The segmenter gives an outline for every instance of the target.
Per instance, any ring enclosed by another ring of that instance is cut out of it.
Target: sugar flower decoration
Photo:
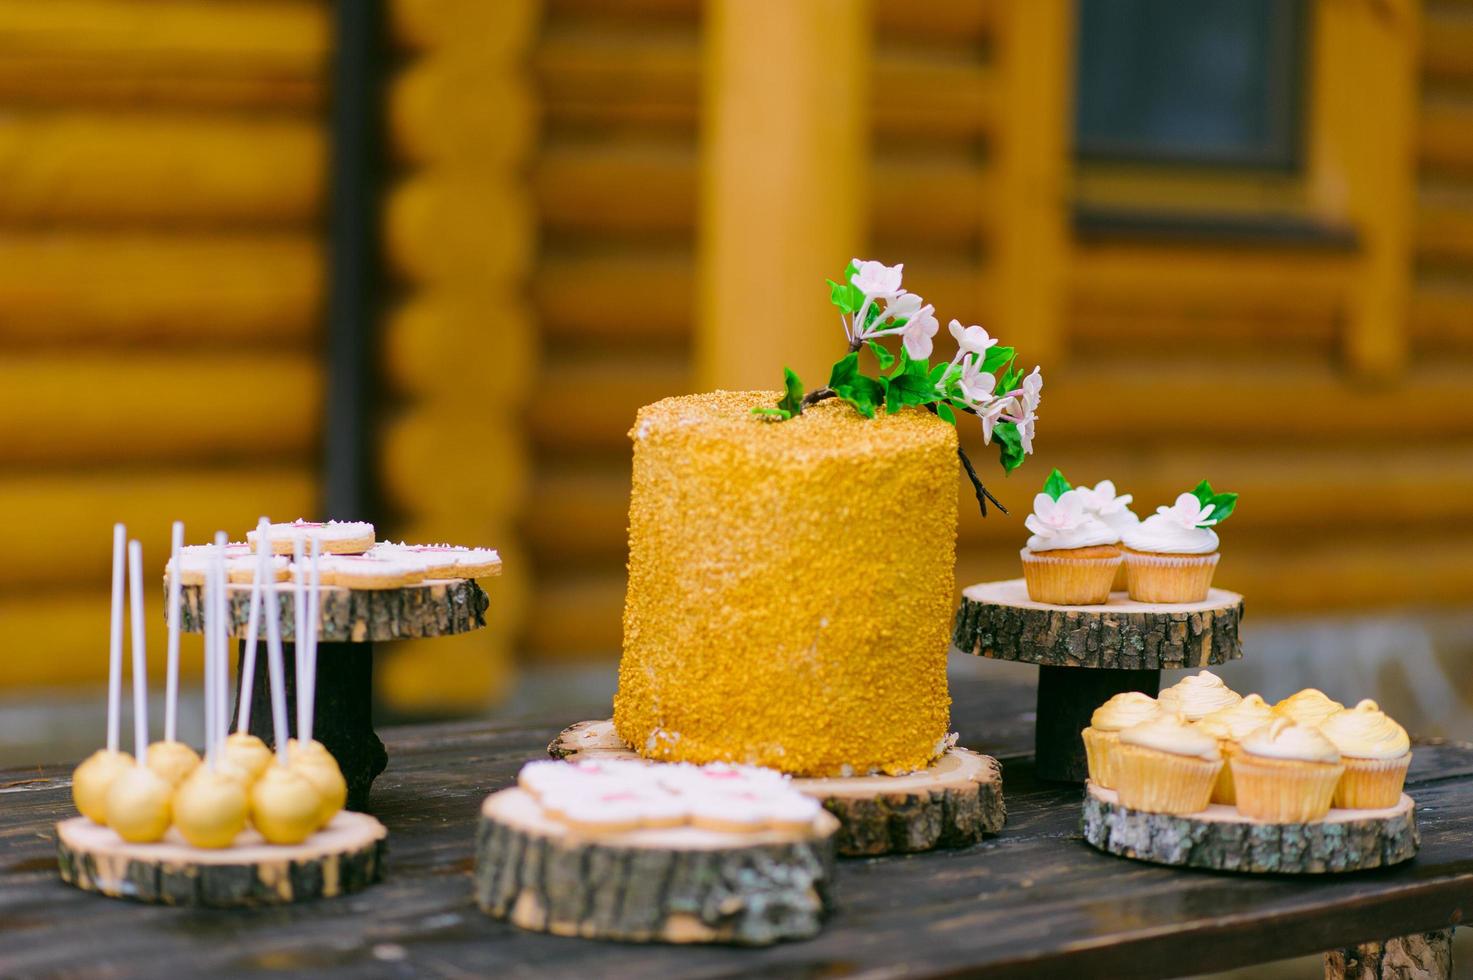
[[[851,264],[856,268],[849,281],[868,297],[878,297],[898,292],[901,288],[903,264],[888,266],[876,261],[854,259]]]
[[[1184,492],[1177,497],[1173,505],[1157,507],[1157,513],[1167,521],[1185,528],[1210,527],[1218,522],[1212,516],[1214,508],[1211,504],[1204,504],[1194,493]]]

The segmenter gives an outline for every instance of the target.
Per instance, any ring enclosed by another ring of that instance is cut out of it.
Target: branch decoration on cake
[[[816,403],[836,397],[870,419],[882,408],[891,415],[908,406],[925,408],[955,426],[959,413],[978,417],[986,445],[996,442],[1003,471],[1013,472],[1031,452],[1043,382],[1038,366],[1026,375],[1018,368],[1015,348],[1001,345],[981,326],[949,321],[949,330],[959,349],[949,362],[929,363],[939,325],[933,306],[902,287],[903,264],[887,266],[877,261],[853,259],[845,270],[843,282],[828,281],[831,302],[838,308],[849,351],[833,364],[826,386],[805,392],[800,377],[788,367],[784,369],[784,395],[775,406],[754,408],[753,413],[775,421],[788,421]],[[957,451],[986,514],[986,499],[1003,508],[984,487],[964,452]],[[860,354],[865,348],[873,355],[879,371],[872,376],[861,369]],[[883,341],[899,338],[898,355]]]

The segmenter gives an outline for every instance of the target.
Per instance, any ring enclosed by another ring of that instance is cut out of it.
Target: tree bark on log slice
[[[332,586],[322,587],[320,600],[321,642],[367,642],[457,635],[485,627],[489,598],[473,579],[446,579],[396,589],[354,590]],[[181,587],[181,628],[187,632],[202,632],[201,586],[185,585]],[[250,586],[234,583],[228,588],[234,637],[244,638],[249,610]],[[293,600],[289,587],[278,592],[277,599],[283,641],[295,641],[296,632]]]
[[[381,879],[387,831],[375,818],[344,810],[331,823],[298,846],[269,845],[253,830],[245,830],[232,847],[215,850],[190,847],[172,828],[162,842],[136,845],[122,840],[114,831],[79,816],[56,825],[59,868],[62,880],[81,889],[149,903],[222,908],[290,904],[356,892]]]
[[[1413,800],[1404,794],[1397,806],[1382,810],[1331,810],[1324,820],[1307,823],[1262,823],[1239,815],[1234,807],[1213,804],[1200,813],[1184,816],[1149,813],[1120,806],[1114,792],[1088,784],[1083,805],[1083,837],[1098,849],[1121,856],[1160,864],[1252,873],[1320,874],[1362,870],[1398,864],[1415,856],[1420,843]]]
[[[1334,950],[1325,954],[1324,973],[1326,980],[1449,980],[1452,976],[1452,952],[1453,928],[1447,928]]]
[[[864,776],[818,779],[793,778],[792,787],[823,802],[826,809],[840,820],[841,828],[836,841],[838,853],[845,856],[869,856],[967,846],[1001,830],[1005,820],[1001,768],[996,759],[964,748],[953,748],[927,770],[902,776]],[[581,722],[566,729],[549,746],[549,755],[556,759],[602,758],[639,760],[640,756],[620,740],[610,720]]]
[[[1211,666],[1242,657],[1239,626],[1243,613],[1243,598],[1238,594],[1213,588],[1203,602],[1171,604],[1133,602],[1122,593],[1113,594],[1108,604],[1089,606],[1060,606],[1031,601],[1023,579],[978,584],[965,589],[954,627],[953,643],[961,651],[975,655],[1042,665],[1140,670]]]
[[[636,942],[766,944],[815,936],[829,907],[837,820],[821,813],[812,833],[779,832],[731,833],[688,827],[640,830],[599,836],[579,834],[545,816],[533,797],[518,788],[493,793],[483,804],[476,848],[475,888],[478,905],[488,914],[527,929],[568,936]]]

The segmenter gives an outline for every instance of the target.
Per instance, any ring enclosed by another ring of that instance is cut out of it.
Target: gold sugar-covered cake
[[[839,400],[821,402],[789,421],[774,423],[751,415],[752,408],[774,404],[774,392],[717,392],[662,400],[639,411],[634,429],[629,578],[615,722],[619,736],[648,759],[701,763],[723,761],[763,765],[804,777],[906,772],[925,767],[944,751],[949,721],[946,661],[952,613],[957,493],[956,431],[952,426],[919,408],[867,419]]]

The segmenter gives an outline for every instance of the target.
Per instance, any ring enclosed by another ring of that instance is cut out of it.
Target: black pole
[[[377,297],[380,77],[383,18],[380,0],[340,0],[334,7],[334,57],[331,75],[331,150],[328,229],[329,264],[326,343],[327,397],[324,436],[324,509],[334,519],[364,520],[372,503],[367,489],[371,486],[371,394],[375,359]]]

